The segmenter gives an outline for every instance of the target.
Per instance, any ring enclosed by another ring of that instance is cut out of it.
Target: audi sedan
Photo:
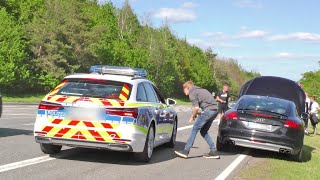
[[[290,154],[297,161],[302,161],[302,151],[304,135],[304,124],[301,118],[304,114],[300,111],[302,107],[299,99],[304,99],[305,97],[301,88],[297,86],[290,80],[274,77],[259,77],[245,85],[240,94],[240,98],[232,108],[226,112],[224,116],[221,118],[217,140],[217,149],[223,151],[234,145],[239,146],[257,149],[267,150],[281,153]],[[269,88],[260,86],[267,86],[270,85]],[[275,82],[277,86],[272,86]],[[254,90],[261,88],[259,91]],[[287,92],[286,95],[281,93]]]

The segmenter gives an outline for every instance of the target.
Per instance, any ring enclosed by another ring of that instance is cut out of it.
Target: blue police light
[[[133,76],[137,76],[146,77],[147,73],[147,71],[143,69],[137,68],[126,67],[120,66],[112,66],[100,65],[90,66],[90,71],[91,73],[108,74],[118,75]]]

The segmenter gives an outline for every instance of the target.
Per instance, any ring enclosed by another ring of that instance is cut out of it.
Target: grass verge
[[[8,102],[25,103],[39,103],[41,100],[45,95],[23,95],[11,96],[3,95],[2,98],[3,98],[3,102]]]
[[[191,105],[191,103],[189,99],[185,98],[173,98],[175,101],[176,99],[177,105]]]
[[[290,161],[290,157],[286,156],[276,153],[267,153],[263,155],[257,155],[258,160],[254,163],[250,164],[242,170],[236,179],[250,180],[257,179],[279,179],[284,180],[307,179],[314,180],[320,179],[320,135],[309,134],[311,135],[305,135],[304,141],[303,154],[303,158],[305,162],[301,163]]]

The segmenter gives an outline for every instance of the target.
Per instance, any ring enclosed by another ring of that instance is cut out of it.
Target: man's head
[[[223,90],[224,92],[228,92],[230,88],[229,87],[229,86],[225,84],[224,86],[223,84]]]
[[[316,97],[315,96],[311,96],[310,100],[311,102],[315,102],[316,101]]]
[[[192,81],[188,81],[184,83],[183,86],[183,90],[186,96],[187,94],[187,97],[190,93],[191,88],[194,86],[193,82]]]

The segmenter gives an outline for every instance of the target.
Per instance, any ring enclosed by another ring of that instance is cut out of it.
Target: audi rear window
[[[292,103],[289,102],[289,101],[276,98],[266,97],[246,97],[241,99],[237,108],[239,110],[251,110],[262,111],[267,112],[280,114],[288,116],[292,113]]]
[[[127,100],[128,99],[130,95],[131,88],[131,84],[121,82],[105,80],[95,79],[68,79],[61,89],[57,92],[57,95],[75,96],[90,97],[99,98],[116,99],[120,99],[121,93],[123,98],[123,96],[125,96]]]

